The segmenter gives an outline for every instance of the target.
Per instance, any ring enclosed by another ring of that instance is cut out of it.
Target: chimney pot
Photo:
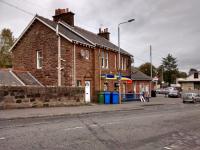
[[[60,20],[61,20],[72,26],[74,26],[74,13],[69,11],[69,9],[67,8],[65,9],[56,9],[55,12],[55,16],[53,16],[53,21],[58,22]]]
[[[99,28],[99,32],[98,35],[105,38],[105,39],[110,40],[110,35],[109,37],[110,33],[108,32],[108,28],[102,29],[103,28]]]

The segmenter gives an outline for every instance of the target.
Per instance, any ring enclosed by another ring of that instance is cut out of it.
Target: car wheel
[[[184,100],[183,103],[186,103]]]

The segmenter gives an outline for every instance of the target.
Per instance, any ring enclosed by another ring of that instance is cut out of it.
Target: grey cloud
[[[71,0],[62,1],[54,0],[37,0],[33,1],[29,0],[7,0],[7,1],[25,9],[33,13],[37,13],[51,19],[51,17],[54,13],[54,9],[59,8],[64,8],[69,7],[75,14],[75,18],[76,24],[93,32],[97,33],[100,26],[103,25],[108,28],[111,33],[111,41],[117,44],[117,24],[131,18],[136,18],[135,22],[121,26],[121,46],[135,56],[135,67],[149,60],[149,45],[151,44],[153,48],[153,62],[156,66],[160,65],[162,57],[164,57],[169,53],[177,57],[180,70],[189,70],[191,67],[200,69],[199,53],[200,43],[199,45],[200,33],[200,23],[199,18],[200,12],[199,8],[200,4],[200,0],[131,0],[122,1],[120,0],[81,0],[77,1]],[[0,3],[0,21],[1,19],[0,29],[7,26],[11,28],[15,36],[18,36],[23,30],[32,18],[32,17],[21,12],[15,9]]]

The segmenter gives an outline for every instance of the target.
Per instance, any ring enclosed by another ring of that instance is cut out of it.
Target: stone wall
[[[84,104],[84,88],[80,87],[31,87],[19,86],[21,87],[13,86],[1,86],[0,89],[0,109],[19,108],[41,107],[43,107],[65,106],[80,105]]]

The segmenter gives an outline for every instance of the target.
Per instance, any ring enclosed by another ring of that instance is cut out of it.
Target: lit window
[[[41,51],[37,51],[37,69],[41,69],[42,67],[42,59],[43,61],[42,52]]]

